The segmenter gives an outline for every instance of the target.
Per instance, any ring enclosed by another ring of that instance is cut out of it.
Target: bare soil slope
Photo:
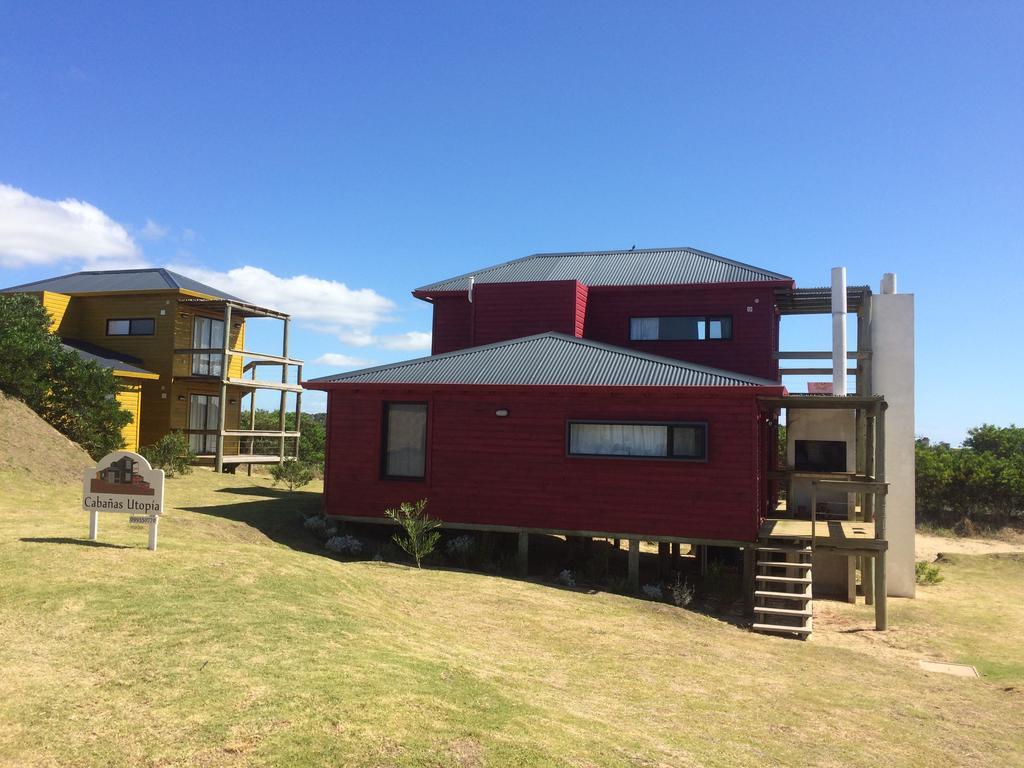
[[[52,427],[21,401],[0,392],[0,472],[13,472],[26,475],[47,483],[64,483],[80,481],[83,469],[93,463],[90,456],[77,444],[67,438]]]

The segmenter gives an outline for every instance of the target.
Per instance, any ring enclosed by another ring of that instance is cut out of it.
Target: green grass
[[[286,493],[266,487],[266,480],[201,472],[166,482],[170,512],[161,523],[159,552],[145,550],[146,532],[115,515],[101,515],[100,547],[84,543],[88,523],[75,487],[30,488],[19,476],[0,477],[0,765],[11,766],[484,766],[908,765],[1024,765],[1024,699],[1020,666],[1022,562],[1006,558],[961,558],[942,566],[946,580],[916,602],[891,600],[893,633],[849,633],[875,642],[832,642],[827,631],[806,643],[756,635],[711,618],[657,603],[476,574],[326,557],[299,526],[300,513],[318,508],[319,496],[311,492]],[[991,679],[967,680],[921,672],[907,650],[978,664]],[[841,617],[852,630],[871,626],[870,609],[857,605]],[[1015,607],[984,612],[974,589]],[[883,644],[907,645],[882,653]]]

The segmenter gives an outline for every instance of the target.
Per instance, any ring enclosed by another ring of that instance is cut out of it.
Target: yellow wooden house
[[[124,431],[125,449],[134,450],[153,443],[173,429],[184,431],[197,458],[220,467],[242,464],[279,462],[296,454],[301,406],[301,362],[287,356],[289,315],[255,305],[167,269],[84,271],[7,288],[2,292],[34,294],[51,315],[51,331],[60,336],[64,346],[112,371],[122,385],[117,399],[133,418]],[[296,429],[286,432],[283,415],[279,429],[254,432],[255,392],[268,389],[280,392],[280,412],[285,413],[288,394],[295,393]],[[246,321],[253,318],[268,318],[283,322],[281,354],[256,353],[245,348]],[[263,366],[270,366],[275,374],[271,380],[256,378]]]

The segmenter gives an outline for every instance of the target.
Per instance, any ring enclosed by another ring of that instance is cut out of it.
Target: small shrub
[[[476,540],[471,535],[461,535],[447,541],[445,545],[445,554],[453,561],[464,567],[468,566],[475,556],[477,551]]]
[[[916,582],[918,585],[925,586],[935,585],[943,581],[944,577],[941,573],[938,565],[924,561],[918,561],[915,566]]]
[[[322,515],[315,515],[308,518],[306,518],[303,525],[305,529],[318,536],[327,536],[327,521]]]
[[[642,586],[642,594],[649,599],[660,601],[664,600],[663,592],[660,586],[655,584],[647,584]]]
[[[593,582],[599,582],[607,576],[609,568],[609,562],[611,547],[595,543],[586,564],[586,575],[589,580]]]
[[[421,568],[422,559],[433,552],[441,536],[440,530],[441,521],[429,517],[425,512],[428,499],[422,499],[412,504],[404,501],[397,510],[391,509],[385,510],[385,514],[401,526],[405,535],[397,534],[393,537],[396,544],[416,561],[417,568]]]
[[[288,491],[292,492],[297,488],[304,486],[311,482],[314,477],[314,468],[307,463],[299,460],[288,460],[271,466],[270,471],[275,486],[281,483],[287,486]]]
[[[568,569],[564,569],[557,575],[556,580],[558,583],[568,587],[575,587],[576,583],[574,575],[572,571]]]
[[[328,550],[339,554],[353,556],[360,554],[364,548],[363,542],[351,535],[344,535],[342,536],[334,536],[326,541],[324,546]]]
[[[693,601],[694,591],[692,587],[677,574],[675,582],[668,588],[673,602],[677,607],[684,608],[688,607]]]
[[[162,469],[167,477],[191,474],[194,455],[190,448],[187,437],[180,431],[173,431],[166,434],[152,445],[142,448],[140,452],[154,469]]]

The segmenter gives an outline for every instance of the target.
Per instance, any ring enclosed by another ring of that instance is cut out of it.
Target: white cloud
[[[147,218],[145,225],[139,232],[139,236],[148,240],[158,240],[163,238],[169,233],[169,229],[159,224],[151,219]]]
[[[354,357],[339,353],[325,353],[313,361],[314,364],[328,365],[341,370],[354,370],[372,365],[373,361]]]
[[[144,266],[141,251],[123,226],[89,203],[73,199],[55,201],[33,196],[13,186],[0,183],[0,265],[7,267],[48,264],[71,259],[84,261],[88,266],[110,268]]]
[[[371,333],[359,331],[339,334],[339,338],[344,342],[353,346],[360,347],[374,346],[389,350],[413,351],[420,350],[429,350],[431,346],[431,333],[412,331],[400,334],[386,335],[375,335]]]

